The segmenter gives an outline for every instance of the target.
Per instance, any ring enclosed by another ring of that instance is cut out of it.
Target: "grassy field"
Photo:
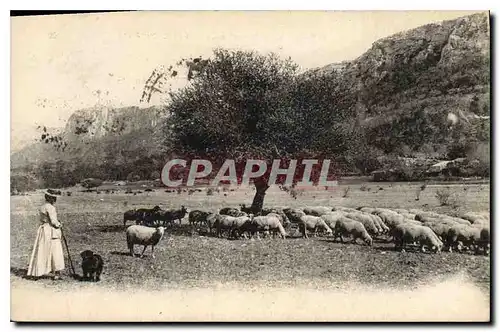
[[[81,273],[79,252],[89,249],[102,255],[105,261],[104,274],[100,286],[116,289],[139,286],[150,289],[168,286],[204,287],[208,285],[241,282],[249,284],[256,282],[272,285],[293,285],[297,283],[340,284],[347,282],[403,288],[412,288],[432,280],[463,272],[488,294],[490,287],[490,256],[452,253],[426,254],[415,252],[395,252],[392,244],[377,238],[372,248],[360,245],[335,243],[331,239],[318,237],[306,240],[302,238],[249,240],[228,240],[187,232],[184,227],[172,229],[156,248],[156,259],[151,258],[149,247],[144,259],[128,256],[122,216],[124,211],[132,208],[159,205],[164,208],[185,206],[191,209],[201,209],[214,212],[225,206],[237,206],[241,203],[251,204],[254,192],[251,187],[207,195],[205,191],[186,194],[168,193],[158,187],[152,193],[125,194],[124,189],[113,194],[83,193],[80,188],[69,188],[73,195],[59,198],[57,207],[77,273]],[[421,183],[357,183],[341,185],[331,190],[318,189],[305,191],[295,199],[277,188],[269,188],[264,206],[275,206],[338,205],[350,207],[366,206],[396,208],[416,208],[450,214],[465,211],[489,211],[490,184],[476,184],[430,185],[422,192],[418,201],[414,199]],[[43,202],[42,193],[31,193],[26,196],[11,196],[11,280],[18,283],[25,274],[38,223],[37,209]],[[441,206],[435,196],[436,189],[448,187],[458,207]],[[69,289],[77,283],[67,276],[63,281],[41,280],[36,283],[57,289]]]

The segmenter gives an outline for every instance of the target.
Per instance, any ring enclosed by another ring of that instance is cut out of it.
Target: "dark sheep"
[[[181,225],[182,220],[188,212],[188,211],[185,206],[181,205],[181,209],[174,209],[162,210],[157,212],[156,215],[157,220],[161,221],[164,227],[167,223],[174,223],[177,219]]]
[[[238,217],[245,216],[248,214],[235,208],[233,208],[228,207],[220,210],[219,213],[221,215],[228,215],[234,217]]]
[[[198,226],[204,223],[206,223],[208,216],[212,213],[199,210],[194,210],[189,213],[189,224],[194,226]]]
[[[100,255],[96,254],[89,250],[86,250],[82,252],[81,251],[80,255],[82,259],[82,263],[81,265],[83,273],[83,280],[96,282],[100,281],[100,277],[102,273],[104,266],[104,261]]]
[[[162,209],[158,206],[156,206],[151,209],[144,208],[136,209],[136,224],[138,224],[148,226],[153,226],[155,225],[157,220],[158,220],[156,216],[159,211]]]

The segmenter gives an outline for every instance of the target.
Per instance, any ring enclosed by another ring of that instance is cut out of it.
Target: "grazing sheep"
[[[490,237],[490,233],[489,228],[485,227],[478,227],[462,225],[457,225],[450,228],[448,234],[448,238],[447,238],[450,248],[450,252],[452,247],[461,252],[464,247],[470,249],[475,249],[476,255],[481,249],[486,255],[489,251]]]
[[[290,225],[290,221],[284,212],[284,209],[286,209],[286,207],[281,208],[279,207],[272,207],[274,208],[270,208],[262,209],[261,214],[262,215],[264,216],[269,214],[272,213],[278,214],[281,218],[280,221],[285,228],[286,228]]]
[[[305,207],[303,210],[303,212],[307,215],[317,216],[318,217],[324,214],[326,214],[333,211],[331,207],[319,206],[316,206],[312,207]]]
[[[363,224],[370,235],[376,235],[380,233],[382,233],[382,229],[377,227],[371,217],[362,213],[358,212],[356,213],[348,213],[344,216],[346,217],[360,222]]]
[[[382,220],[379,216],[372,214],[368,214],[366,215],[370,216],[377,227],[378,228],[382,230],[381,232],[382,234],[386,234],[390,229]]]
[[[404,221],[406,219],[401,215],[394,212],[382,211],[375,214],[380,217],[383,222],[391,229],[393,228]]]
[[[463,245],[469,245],[469,243],[464,243],[458,239],[460,235],[462,241],[465,238],[467,238],[475,232],[479,233],[480,231],[469,226],[464,225],[460,224],[456,224],[448,228],[448,230],[443,238],[445,243],[447,246],[450,253],[454,249],[459,252],[463,250]]]
[[[243,237],[247,238],[246,233],[250,232],[249,231],[249,224],[253,218],[253,214],[248,214],[250,215],[246,216],[235,217],[232,226],[230,230],[230,234],[235,238],[240,238],[243,234]]]
[[[328,226],[333,230],[334,229],[337,222],[340,218],[345,216],[345,213],[340,211],[336,211],[321,216],[321,220],[322,218]]]
[[[190,211],[188,216],[189,222],[189,224],[196,227],[196,226],[200,226],[202,223],[206,223],[208,216],[212,213],[199,210],[193,210],[191,211]]]
[[[220,216],[221,215],[226,215],[234,217],[247,216],[248,214],[235,208],[224,208],[219,211]]]
[[[477,252],[478,254],[477,249],[483,249],[483,253],[488,256],[490,249],[490,229],[487,227],[482,227],[480,231],[480,237],[479,241],[476,241],[476,246],[477,244],[476,250],[476,254]]]
[[[228,240],[232,236],[235,238],[239,237],[244,230],[243,227],[245,224],[251,220],[252,215],[248,216],[235,217],[226,215],[219,215],[215,220],[215,225],[217,237],[222,237],[223,230],[228,232]]]
[[[333,207],[332,209],[333,211],[350,212],[354,213],[356,212],[360,212],[356,209],[347,207],[337,206],[338,207]]]
[[[443,243],[429,227],[418,225],[411,223],[401,223],[392,230],[392,234],[395,240],[396,248],[400,247],[403,250],[406,243],[416,243],[420,245],[422,253],[426,251],[425,250],[426,246],[435,252],[440,252],[443,247]]]
[[[416,213],[415,218],[415,220],[422,221],[426,220],[424,219],[432,218],[437,219],[435,218],[442,219],[443,217],[444,216],[438,213],[427,211],[422,211],[424,212]]]
[[[161,209],[159,206],[155,206],[151,209],[145,208],[136,209],[136,224],[140,224],[148,226],[153,226],[156,222],[156,216],[159,211],[161,211]]]
[[[423,227],[424,226],[431,228],[436,235],[442,240],[446,240],[447,235],[450,228],[458,224],[454,223],[444,222],[435,222],[433,223],[423,223]]]
[[[260,216],[255,217],[245,225],[246,230],[250,232],[252,237],[256,232],[259,239],[258,231],[269,232],[279,232],[282,238],[285,239],[287,234],[277,215],[272,215]]]
[[[182,222],[182,220],[188,212],[188,211],[183,204],[180,209],[171,209],[159,211],[156,214],[156,219],[162,221],[162,225],[164,226],[168,223],[172,224],[173,222],[174,224],[177,219],[179,222],[179,226]]]
[[[446,219],[447,219],[451,220],[456,223],[464,225],[469,226],[471,225],[470,221],[466,220],[466,219],[454,217],[446,216],[445,220]]]
[[[461,213],[460,218],[467,220],[473,224],[489,224],[489,218],[486,217],[480,214],[474,213],[469,212],[469,213],[462,214]]]
[[[386,208],[376,208],[370,213],[377,215],[378,215],[382,213],[398,214],[398,213],[393,211],[393,210]]]
[[[410,224],[420,226],[424,225],[422,223],[422,222],[412,219],[408,218],[406,218],[403,220],[403,224]]]
[[[301,209],[293,208],[295,209],[287,208],[283,210],[283,211],[291,223],[299,223],[301,222],[300,218],[306,215]]]
[[[307,215],[300,218],[301,222],[299,225],[300,230],[302,233],[303,237],[308,238],[307,231],[308,230],[313,230],[314,232],[314,236],[317,236],[318,232],[318,230],[322,230],[324,232],[328,235],[332,235],[333,233],[332,229],[326,224],[324,220],[320,217],[309,215]]]
[[[377,208],[369,207],[358,207],[357,210],[358,210],[365,213],[371,213],[375,211],[376,209]]]
[[[406,209],[396,208],[398,209],[393,209],[391,210],[399,214],[406,214],[410,212]]]
[[[418,221],[410,219],[404,219],[403,222],[400,223],[394,227],[389,231],[389,235],[388,242],[390,242],[392,240],[396,241],[396,237],[394,235],[395,232],[401,232],[401,229],[404,229],[405,227],[414,226],[422,226],[422,223]],[[397,244],[396,247],[398,247]]]
[[[345,217],[341,217],[337,222],[335,226],[334,237],[335,241],[339,236],[342,244],[344,241],[344,236],[348,237],[352,237],[352,243],[355,243],[358,238],[362,239],[367,245],[371,246],[373,242],[371,237],[362,223],[352,219]]]
[[[213,234],[213,230],[216,229],[219,221],[222,216],[222,215],[214,213],[210,213],[207,217],[205,221],[206,224],[209,229],[209,234]]]
[[[144,253],[148,245],[151,246],[152,256],[155,259],[154,252],[154,248],[159,242],[163,238],[164,232],[164,227],[153,228],[140,225],[132,225],[127,228],[126,233],[127,245],[129,250],[132,257],[134,256],[134,245],[143,245],[144,247],[140,257],[144,257]]]
[[[416,214],[410,213],[401,213],[401,214],[404,218],[409,219],[415,220]]]

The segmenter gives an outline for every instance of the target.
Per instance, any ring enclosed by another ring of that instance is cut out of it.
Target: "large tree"
[[[302,159],[331,159],[335,155],[341,155],[349,148],[348,141],[353,129],[351,101],[331,75],[298,75],[298,66],[289,59],[283,60],[274,54],[262,55],[255,52],[218,49],[214,51],[213,57],[205,60],[197,59],[185,62],[189,69],[189,84],[179,91],[170,93],[170,101],[166,107],[168,115],[164,128],[167,146],[179,157],[190,160],[197,158],[210,159],[215,169],[227,159],[234,159],[239,175],[248,158],[264,160],[268,166],[266,173],[253,181],[256,191],[252,204],[253,211],[257,212],[262,209],[270,171],[273,160],[280,159],[282,168],[286,167],[291,159],[298,159],[297,170],[293,183],[300,179],[303,171]],[[311,179],[317,184],[321,164],[313,168]],[[276,183],[283,183],[285,176],[279,176]],[[152,92],[154,83],[146,87]]]

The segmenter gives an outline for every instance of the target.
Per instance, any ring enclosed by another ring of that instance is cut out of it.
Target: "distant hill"
[[[68,144],[68,148],[63,152],[56,150],[50,145],[39,142],[35,142],[11,154],[11,167],[15,169],[32,164],[39,164],[43,162],[53,162],[57,160],[64,160],[83,159],[100,161],[106,153],[113,151],[118,154],[137,148],[143,150],[149,145],[160,120],[160,108],[156,107],[142,108],[135,107],[113,108],[100,107],[78,110],[71,115],[62,131],[62,135]]]
[[[312,71],[329,75],[345,84],[357,98],[356,108],[359,120],[365,127],[368,142],[373,146],[381,149],[386,153],[397,151],[404,147],[414,151],[426,144],[426,148],[439,151],[443,144],[448,144],[454,135],[458,136],[473,126],[478,126],[482,133],[489,132],[490,98],[490,38],[489,17],[485,14],[476,14],[437,24],[429,24],[375,41],[369,50],[353,61],[329,65]],[[456,118],[462,126],[451,127],[450,120]],[[478,139],[487,142],[489,135]]]

